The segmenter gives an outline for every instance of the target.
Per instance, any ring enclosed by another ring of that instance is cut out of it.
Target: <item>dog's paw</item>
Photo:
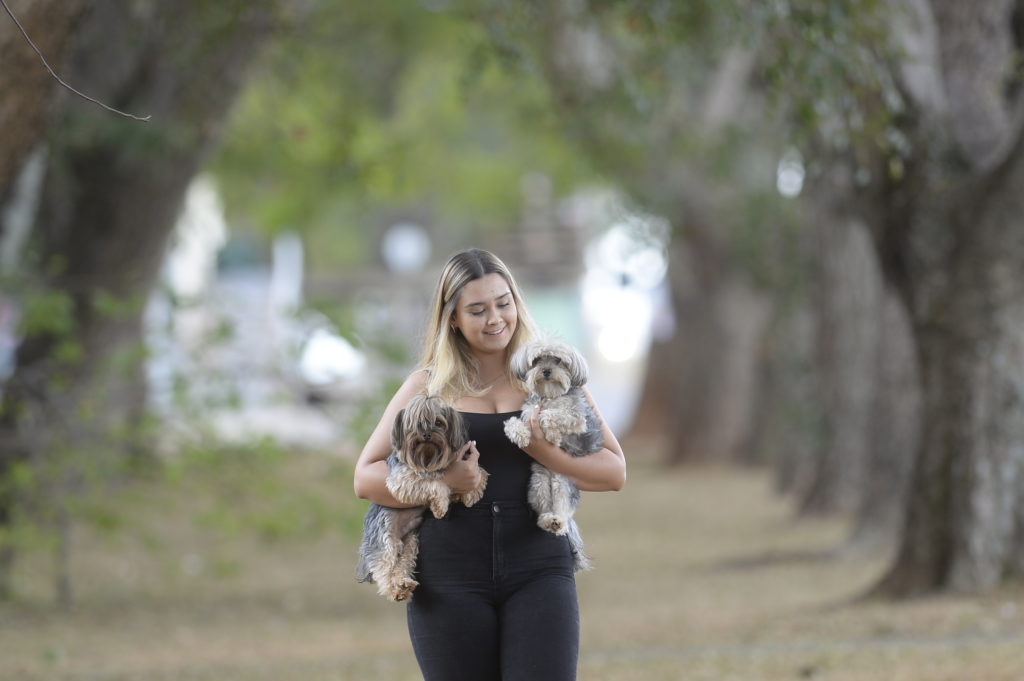
[[[512,417],[504,422],[504,431],[509,440],[521,448],[529,446],[531,435],[530,430],[522,420],[516,417]]]
[[[537,523],[539,527],[556,535],[565,535],[568,529],[568,523],[565,518],[553,513],[543,513],[538,518]]]
[[[417,581],[411,578],[402,578],[393,585],[389,595],[394,602],[403,602],[410,599],[413,592],[419,584]]]
[[[444,518],[448,511],[449,505],[449,500],[445,498],[443,499],[436,499],[431,501],[430,505],[431,511],[435,518],[439,519]]]

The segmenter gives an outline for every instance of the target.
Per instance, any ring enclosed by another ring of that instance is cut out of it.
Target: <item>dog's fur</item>
[[[391,434],[392,453],[387,458],[389,472],[386,482],[388,489],[399,502],[420,504],[414,508],[396,509],[371,503],[365,517],[357,574],[357,580],[376,582],[380,594],[395,601],[408,600],[418,584],[413,577],[419,544],[417,532],[427,505],[437,519],[447,514],[450,501],[460,501],[467,506],[475,504],[483,496],[488,474],[481,468],[481,484],[467,494],[452,493],[442,477],[467,441],[467,431],[461,415],[452,407],[436,397],[417,395],[397,416]]]
[[[529,446],[531,438],[528,420],[539,409],[539,423],[545,439],[575,456],[584,456],[599,450],[604,446],[600,420],[581,388],[587,382],[589,373],[585,360],[575,348],[557,341],[542,340],[528,343],[519,349],[512,358],[511,367],[514,374],[525,383],[529,392],[520,417],[513,417],[505,421],[505,432],[511,441],[521,447]],[[551,471],[539,463],[533,463],[528,498],[531,505],[538,514],[538,526],[559,535],[568,534],[578,569],[589,569],[589,560],[583,552],[582,540],[572,516],[579,502],[579,491],[569,478]]]

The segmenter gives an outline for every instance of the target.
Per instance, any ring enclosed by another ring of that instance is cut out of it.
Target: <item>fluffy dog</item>
[[[356,572],[359,582],[370,581],[376,583],[380,594],[395,601],[407,600],[418,585],[413,576],[419,546],[418,531],[426,506],[439,519],[447,513],[450,501],[460,501],[467,506],[473,505],[483,496],[488,474],[481,468],[481,482],[477,489],[465,494],[452,493],[442,477],[467,441],[467,431],[461,416],[456,410],[438,398],[418,394],[397,416],[391,432],[392,453],[387,458],[389,472],[386,482],[388,488],[399,502],[419,504],[409,509],[390,508],[371,503],[365,516],[359,563]]]
[[[539,409],[539,423],[545,438],[574,456],[584,456],[603,448],[603,439],[600,420],[581,389],[590,374],[585,360],[577,350],[564,343],[549,340],[530,342],[519,349],[512,358],[511,367],[514,374],[525,383],[529,392],[520,417],[512,417],[504,422],[505,434],[521,448],[529,445],[532,436],[527,421]],[[528,500],[538,515],[538,526],[557,535],[568,534],[578,569],[589,568],[589,561],[582,550],[582,540],[572,517],[579,502],[579,491],[569,478],[551,471],[539,463],[533,463]]]

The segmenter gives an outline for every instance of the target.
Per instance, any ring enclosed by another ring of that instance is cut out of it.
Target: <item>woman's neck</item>
[[[490,354],[476,357],[477,361],[477,378],[481,386],[486,387],[490,387],[503,381],[507,376],[507,366],[506,357],[504,353],[501,354]]]

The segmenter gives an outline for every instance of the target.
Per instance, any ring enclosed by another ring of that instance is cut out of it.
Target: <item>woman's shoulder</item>
[[[428,383],[430,376],[428,369],[421,368],[413,371],[409,374],[405,380],[405,384],[420,389],[425,389]]]
[[[389,404],[389,408],[394,407],[395,410],[405,407],[412,399],[416,395],[426,391],[427,379],[425,371],[421,370],[417,370],[408,375],[395,392]]]

